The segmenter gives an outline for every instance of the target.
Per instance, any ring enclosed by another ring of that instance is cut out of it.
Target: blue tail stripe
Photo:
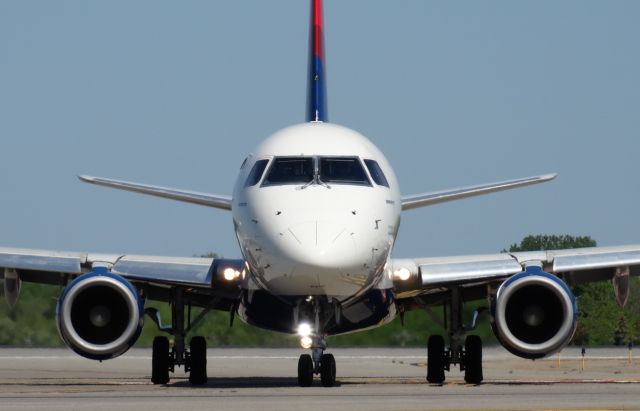
[[[313,121],[327,122],[327,117],[326,84],[324,76],[324,66],[322,58],[318,56],[313,56],[309,61],[309,72],[307,102],[307,111],[306,120],[310,122]]]

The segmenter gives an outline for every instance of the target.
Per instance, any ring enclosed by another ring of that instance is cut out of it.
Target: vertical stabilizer
[[[306,120],[327,122],[327,112],[325,70],[324,42],[323,33],[324,29],[323,22],[323,9],[322,0],[311,0],[311,7],[309,57],[308,69],[309,73],[308,81],[307,102],[307,109]]]

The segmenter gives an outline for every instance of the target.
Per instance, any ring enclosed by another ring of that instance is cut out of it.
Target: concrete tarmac
[[[305,351],[293,349],[208,349],[209,383],[202,387],[191,387],[180,369],[167,386],[154,386],[149,382],[151,353],[148,349],[133,349],[121,357],[100,363],[85,359],[66,349],[0,349],[0,410],[192,410],[211,409],[248,411],[253,410],[358,410],[505,409],[513,410],[546,409],[640,409],[640,356],[634,356],[629,363],[627,349],[588,349],[583,367],[580,349],[566,349],[560,355],[533,362],[515,357],[498,347],[485,349],[484,383],[478,386],[464,385],[463,374],[456,368],[449,372],[445,385],[437,386],[426,384],[426,349],[365,348],[331,349],[337,360],[338,387],[324,389],[317,380],[312,388],[299,388],[296,381],[297,357]]]

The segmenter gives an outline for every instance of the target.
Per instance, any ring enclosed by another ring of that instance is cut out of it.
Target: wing
[[[103,254],[7,248],[0,248],[0,278],[5,279],[12,276],[22,281],[39,283],[65,285],[75,278],[99,267],[105,268],[112,273],[125,278],[142,290],[148,298],[161,301],[171,301],[171,288],[180,287],[185,291],[195,305],[226,310],[230,309],[236,301],[239,288],[237,281],[223,281],[225,268],[232,268],[240,273],[244,266],[243,260],[128,255],[124,254]],[[212,307],[210,303],[214,298],[216,303]]]
[[[466,187],[446,190],[405,196],[401,197],[402,210],[407,210],[470,197],[511,189],[546,182],[554,179],[558,174],[544,175],[500,182]]]
[[[576,249],[505,253],[487,255],[404,259],[393,259],[394,286],[399,300],[420,297],[425,303],[437,303],[445,292],[453,287],[460,287],[468,291],[468,299],[481,298],[494,286],[498,285],[511,275],[522,272],[529,266],[539,266],[546,272],[552,273],[563,279],[569,285],[592,281],[610,280],[621,276],[640,275],[640,244],[627,246],[584,248]]]
[[[165,187],[130,182],[89,176],[78,176],[80,180],[87,183],[139,193],[206,206],[216,208],[227,210],[231,210],[232,198],[228,196],[219,195],[189,191]]]

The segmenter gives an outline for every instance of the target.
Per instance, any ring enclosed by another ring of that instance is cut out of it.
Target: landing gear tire
[[[298,366],[298,383],[300,387],[307,387],[311,386],[313,382],[314,366],[312,358],[309,354],[304,354],[299,357]]]
[[[469,384],[479,384],[483,381],[482,358],[482,342],[479,336],[476,335],[466,336],[465,345],[465,381]]]
[[[321,382],[324,387],[334,387],[336,380],[336,363],[333,354],[323,354],[321,358],[320,366]]]
[[[426,379],[429,383],[436,384],[442,384],[445,380],[445,359],[444,338],[439,335],[432,335],[428,341],[428,352],[427,375]]]
[[[190,346],[190,369],[189,380],[192,385],[203,385],[207,383],[207,375],[206,342],[205,337],[197,336],[191,339]]]
[[[153,384],[165,384],[169,382],[169,368],[170,364],[169,349],[169,342],[167,337],[158,336],[153,339],[152,358],[152,374],[151,379]]]

